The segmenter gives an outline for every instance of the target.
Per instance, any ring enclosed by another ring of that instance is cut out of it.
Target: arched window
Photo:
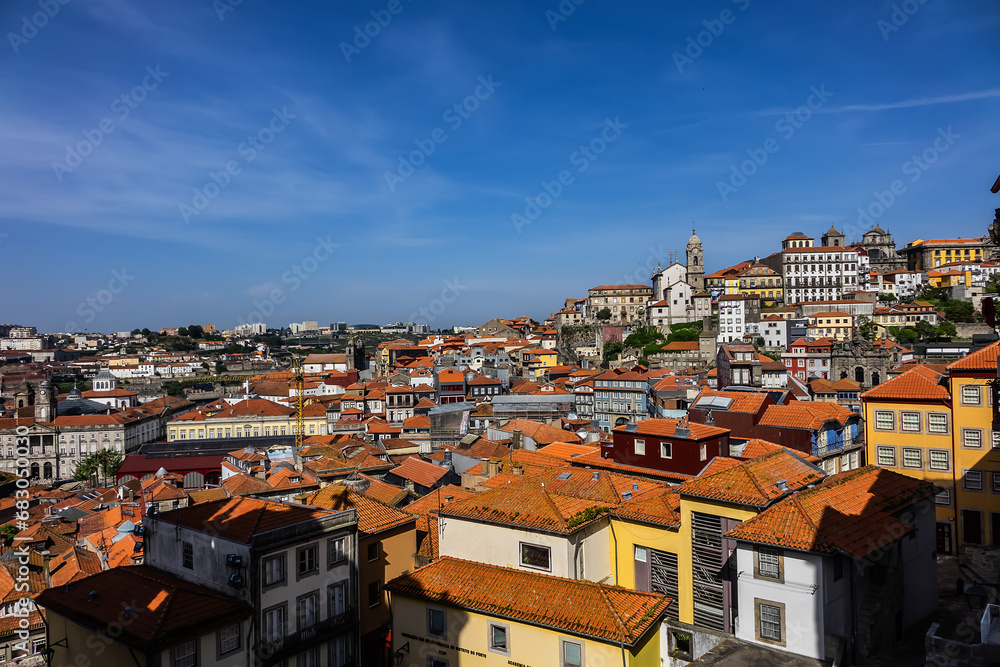
[[[860,384],[864,384],[864,369],[861,367],[857,367],[855,370],[855,380]]]
[[[39,466],[37,462],[31,464],[30,470],[32,478],[39,478]]]
[[[45,462],[43,468],[43,477],[46,479],[51,479],[53,475],[53,465],[49,462]]]
[[[880,374],[877,372],[873,372],[871,376],[871,383],[873,387],[878,385],[880,382]]]

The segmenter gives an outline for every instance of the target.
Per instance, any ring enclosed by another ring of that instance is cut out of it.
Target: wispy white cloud
[[[812,112],[816,114],[827,114],[861,112],[874,112],[949,104],[986,99],[1000,98],[1000,88],[994,88],[958,94],[913,98],[894,102],[880,103],[864,103],[825,107]],[[795,112],[794,108],[769,108],[752,113],[759,116],[782,115]]]

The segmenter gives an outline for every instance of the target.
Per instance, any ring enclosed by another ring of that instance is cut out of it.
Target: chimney
[[[500,459],[488,459],[486,468],[487,470],[487,475],[490,479],[500,473]]]
[[[511,449],[516,450],[521,449],[522,445],[522,430],[515,429],[512,433],[512,438]]]
[[[523,467],[519,464],[514,464],[511,468],[511,474],[517,476],[523,476]]]
[[[776,488],[780,491],[784,492],[787,491],[787,484],[786,480],[782,479],[783,480],[778,480],[775,484]]]
[[[597,471],[593,471],[592,476],[592,481],[598,481],[599,479],[599,472]]]
[[[449,470],[454,471],[453,457],[453,453],[449,450],[445,450],[444,455],[443,467]]]

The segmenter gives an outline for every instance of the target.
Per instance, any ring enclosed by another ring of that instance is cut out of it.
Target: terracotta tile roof
[[[661,348],[661,351],[667,352],[698,351],[699,349],[699,341],[673,341],[668,343]]]
[[[160,521],[178,525],[201,532],[211,531],[221,537],[246,544],[256,535],[273,530],[328,517],[334,513],[321,509],[249,497],[235,497],[229,499],[201,504],[157,515]]]
[[[60,587],[102,571],[100,557],[95,553],[79,547],[74,547],[61,555],[51,559],[49,565],[50,578],[53,587]]]
[[[206,502],[210,502],[224,499],[229,497],[227,490],[223,487],[189,492],[188,494],[191,504],[198,504]]]
[[[744,392],[720,391],[705,387],[699,394],[691,408],[705,410],[717,410],[717,407],[705,407],[704,405],[712,397],[721,397],[731,399],[731,403],[727,411],[750,414],[757,414],[765,403],[770,399],[766,392]],[[708,375],[715,375],[711,371]]]
[[[437,514],[428,514],[430,515],[418,516],[416,524],[418,549],[415,555],[432,560],[436,560],[439,556],[439,536],[438,519]]]
[[[589,454],[600,451],[599,446],[592,444],[574,444],[559,442],[542,447],[536,450],[538,453],[559,458],[568,461],[585,454]]]
[[[698,476],[706,476],[740,465],[741,459],[723,456],[718,456],[712,458],[700,472]]]
[[[282,465],[273,470],[267,477],[266,482],[270,486],[275,490],[291,490],[306,489],[316,487],[319,483],[311,468],[305,468],[300,472],[291,467]]]
[[[991,371],[995,372],[997,368],[997,355],[1000,354],[1000,342],[996,342],[988,346],[970,354],[948,365],[948,369],[952,371]]]
[[[391,581],[386,587],[391,593],[429,600],[485,614],[586,636],[600,641],[620,643],[633,647],[652,629],[657,627],[671,600],[660,594],[640,592],[598,583],[561,578],[445,557]]]
[[[668,482],[678,482],[690,479],[692,475],[619,463],[611,459],[602,457],[601,451],[591,453],[584,454],[570,460],[571,464],[575,466],[594,468],[614,472],[621,474],[647,478],[651,478]]]
[[[637,435],[646,435],[691,440],[700,440],[709,438],[720,437],[729,433],[729,429],[692,422],[688,422],[687,426],[690,431],[690,436],[677,435],[676,430],[683,420],[671,418],[649,418],[634,424],[615,427],[612,431],[623,433],[633,433]],[[631,425],[634,430],[628,430]]]
[[[499,466],[501,472],[513,474],[515,468],[519,465],[524,476],[529,476],[543,472],[552,468],[565,466],[565,462],[561,459],[535,451],[521,449],[513,450],[505,456],[492,458],[491,462],[496,462]],[[466,473],[485,475],[488,471],[488,462],[483,462],[480,466],[469,469]]]
[[[405,419],[403,423],[403,428],[430,429],[430,420],[429,416],[423,415],[417,415],[412,417]]]
[[[90,629],[102,631],[114,624],[120,626],[121,633],[115,640],[144,652],[162,649],[182,639],[200,636],[206,632],[251,616],[253,609],[247,603],[145,566],[126,566],[104,571],[77,582],[68,588],[51,588],[40,593],[36,600],[50,612],[58,613]],[[129,624],[121,621],[125,591],[133,609]]]
[[[240,496],[272,492],[274,489],[263,480],[242,473],[226,478],[221,485],[232,496]]]
[[[781,501],[727,533],[731,538],[822,553],[842,551],[860,559],[884,546],[877,537],[885,535],[903,536],[913,530],[891,515],[895,512],[934,493],[933,484],[874,466],[868,466],[829,477],[813,488],[800,491]]]
[[[448,505],[439,510],[439,514],[560,534],[570,534],[591,523],[600,520],[603,514],[642,495],[667,488],[665,484],[603,471],[563,466],[528,477],[521,477],[518,481]]]
[[[294,414],[294,409],[260,398],[243,400],[212,416],[212,418],[231,419],[247,416],[282,416],[286,417]]]
[[[364,494],[358,493],[343,484],[330,484],[314,492],[299,496],[295,499],[307,505],[333,511],[357,510],[358,530],[370,535],[380,533],[414,521],[414,516],[384,504]]]
[[[454,485],[447,485],[433,490],[421,498],[411,503],[402,509],[406,512],[415,516],[424,516],[431,513],[436,513],[443,507],[453,502],[457,502],[476,495],[478,492]]]
[[[752,459],[767,455],[780,450],[784,450],[794,454],[814,464],[822,459],[815,457],[762,439],[754,438],[747,440],[740,453],[740,458],[748,459]]]
[[[449,471],[445,468],[422,460],[416,457],[411,457],[406,459],[398,466],[392,469],[391,473],[396,476],[413,482],[422,486],[431,487],[438,483]]]
[[[783,449],[775,452],[708,475],[704,475],[682,483],[677,487],[680,494],[756,507],[764,507],[793,491],[819,481],[825,477],[825,473],[796,454]],[[788,490],[781,490],[776,484],[782,480]]]
[[[391,507],[396,507],[410,496],[408,492],[398,487],[361,473],[357,473],[357,477],[362,480],[368,483],[368,486],[362,493],[366,496]]]
[[[557,442],[568,443],[578,443],[582,441],[575,433],[561,429],[539,422],[523,419],[512,419],[498,429],[512,434],[514,430],[520,430],[524,436],[532,438],[538,445],[543,446]]]
[[[828,421],[835,421],[844,425],[848,419],[858,415],[849,409],[838,404],[827,402],[805,401],[794,401],[786,405],[769,405],[759,420],[759,425],[764,426],[818,430],[822,428]]]
[[[680,497],[674,487],[658,489],[642,495],[629,502],[622,504],[611,513],[618,518],[632,520],[676,529],[680,527],[681,522],[680,513]]]
[[[950,394],[946,386],[941,384],[942,379],[947,381],[947,375],[923,365],[913,365],[901,373],[874,387],[861,395],[866,400],[899,400],[950,401]]]

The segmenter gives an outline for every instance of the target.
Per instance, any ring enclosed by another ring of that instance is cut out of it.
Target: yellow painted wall
[[[742,522],[756,515],[755,511],[737,506],[703,500],[682,496],[680,507],[681,513],[681,526],[678,535],[681,544],[686,545],[686,548],[678,550],[678,600],[679,621],[686,623],[693,624],[693,570],[691,545],[692,541],[692,513],[700,513],[732,519]]]
[[[46,618],[48,626],[47,646],[52,647],[55,652],[51,664],[58,665],[88,664],[93,665],[135,665],[136,661],[125,646],[108,638],[103,638],[77,624],[54,612],[48,610]],[[140,667],[144,667],[148,664],[145,655],[135,652]],[[65,639],[64,645],[54,646],[53,644]],[[90,661],[85,663],[81,658]]]
[[[635,574],[634,549],[637,545],[678,554],[679,562],[681,550],[689,550],[690,543],[681,543],[680,532],[662,527],[612,518],[611,523],[617,543],[617,553],[615,549],[615,539],[611,540],[612,571],[617,566],[618,576],[616,584],[625,588],[635,589]]]
[[[621,665],[622,653],[618,644],[601,642],[559,632],[558,630],[540,627],[395,594],[391,598],[393,617],[393,652],[408,644],[409,652],[403,659],[402,665],[425,666],[429,655],[448,660],[450,667],[470,666],[483,667],[517,665],[523,667],[551,667],[560,664],[560,638],[582,644],[584,665]],[[659,667],[660,660],[659,624],[655,624],[647,633],[642,644],[633,652],[626,649],[626,663],[631,667]],[[489,651],[488,633],[490,621],[508,625],[509,655]],[[446,633],[444,638],[428,637],[427,606],[444,610],[446,615]]]
[[[962,538],[961,510],[966,508],[980,510],[982,514],[983,543],[1000,545],[1000,535],[991,535],[991,513],[1000,513],[1000,496],[992,490],[992,472],[1000,472],[1000,449],[992,449],[992,411],[990,391],[987,377],[953,377],[951,379],[955,473],[955,495],[959,518],[957,530],[960,543]],[[964,491],[962,481],[962,471],[966,468],[973,468],[983,473],[983,491]],[[980,429],[982,436],[982,448],[966,448],[962,428]],[[963,387],[969,385],[979,386],[980,405],[966,405],[963,400]]]
[[[955,465],[953,447],[953,425],[949,407],[938,403],[879,401],[864,401],[863,407],[867,464],[878,465],[877,446],[882,445],[894,446],[896,450],[896,467],[883,466],[898,473],[933,483],[943,488],[952,488],[954,497]],[[937,471],[929,469],[929,449],[944,449],[950,452],[951,467],[950,471]],[[927,415],[932,412],[949,414],[949,432],[945,434],[930,433],[927,429]],[[923,451],[922,460],[924,469],[905,468],[902,463],[902,447],[920,447]],[[921,416],[921,431],[917,433],[902,431],[901,412],[918,412]],[[893,411],[894,417],[894,431],[876,430],[875,410]],[[936,517],[937,521],[955,521],[955,508],[936,505]]]
[[[382,586],[393,579],[414,568],[414,556],[417,550],[415,523],[410,525],[374,535],[360,535],[359,540],[358,559],[359,563],[360,631],[362,635],[372,632],[389,621],[389,610],[384,592],[382,596],[382,605],[370,608],[367,597],[369,585],[376,580],[380,581]],[[376,541],[380,542],[379,560],[367,561],[368,545]]]

